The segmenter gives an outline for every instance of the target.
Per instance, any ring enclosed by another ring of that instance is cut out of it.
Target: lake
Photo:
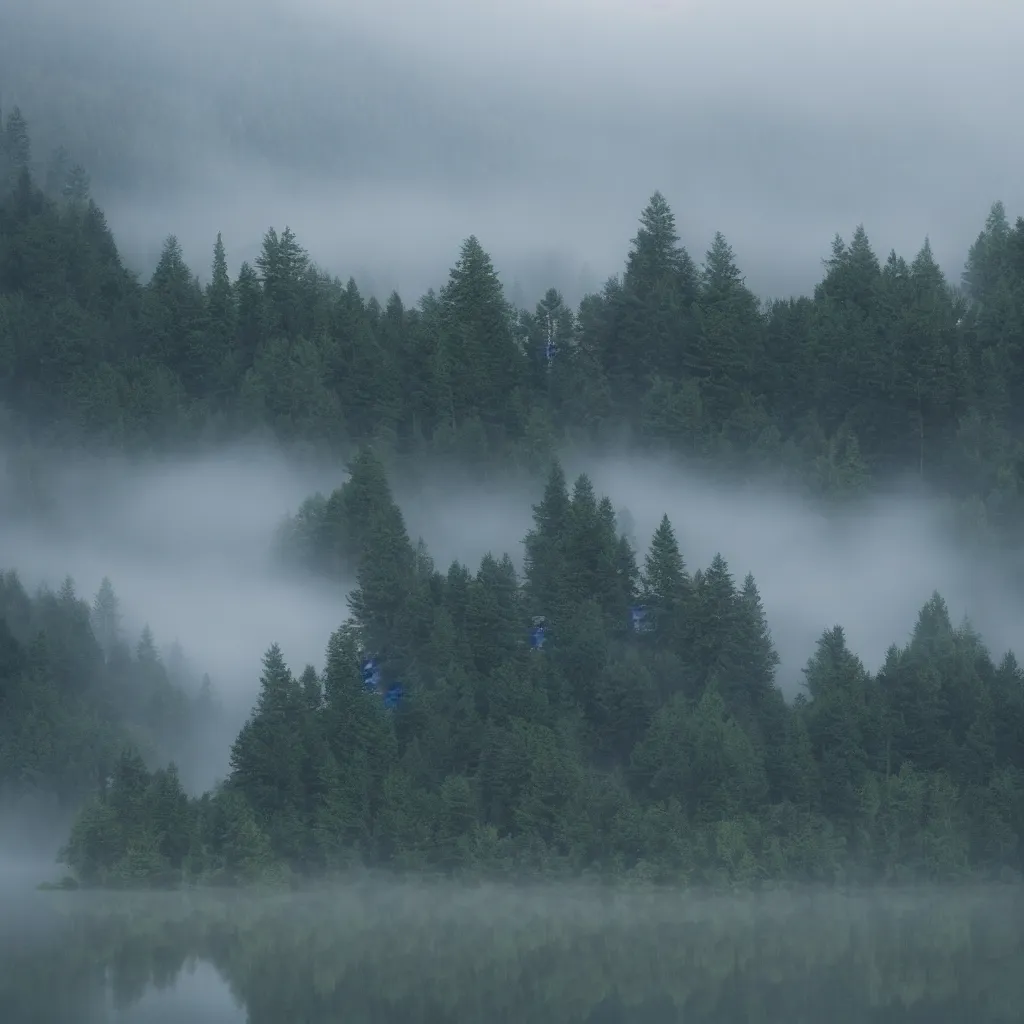
[[[221,893],[155,894],[31,893],[5,899],[0,920],[0,1020],[7,1024],[131,1022],[135,1024],[326,1024],[571,1024],[884,1024],[983,1024],[1021,1020],[1024,1003],[1024,890],[1014,887],[850,893],[804,891],[744,896],[700,896],[682,893],[609,891],[575,886],[509,887],[369,881],[311,894],[261,895]]]

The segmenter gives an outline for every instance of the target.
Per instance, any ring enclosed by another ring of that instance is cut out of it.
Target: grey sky
[[[832,237],[863,221],[880,257],[891,247],[910,257],[928,233],[938,258],[954,279],[993,199],[1003,198],[1012,216],[1024,210],[1024,137],[1014,130],[1014,105],[1024,92],[1024,69],[1013,50],[1024,34],[1024,6],[1012,0],[776,0],[522,0],[518,2],[258,0],[246,4],[109,0],[15,0],[0,38],[0,89],[34,118],[41,150],[63,137],[91,168],[97,194],[127,256],[147,266],[167,233],[177,232],[195,269],[205,275],[214,236],[223,231],[233,265],[254,254],[266,227],[290,225],[318,261],[343,277],[353,273],[384,291],[396,285],[408,301],[443,281],[463,237],[476,232],[510,286],[518,277],[530,303],[550,280],[574,298],[621,268],[640,210],[655,187],[669,198],[688,249],[700,259],[716,228],[725,232],[751,285],[763,295],[807,291],[817,280]]]

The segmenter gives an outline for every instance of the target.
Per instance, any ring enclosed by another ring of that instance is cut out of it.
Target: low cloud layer
[[[670,517],[689,571],[707,567],[718,552],[727,560],[738,586],[749,571],[755,577],[782,662],[778,682],[791,696],[802,682],[802,670],[824,630],[842,624],[851,646],[873,672],[879,668],[890,645],[907,641],[922,606],[937,589],[946,601],[955,624],[967,617],[982,633],[995,657],[1019,645],[1019,624],[1024,613],[1024,592],[1013,572],[1020,558],[965,550],[956,540],[947,504],[897,490],[859,506],[843,517],[828,516],[795,494],[763,480],[733,485],[653,459],[594,456],[567,465],[569,475],[588,472],[599,495],[609,495],[616,510],[629,510],[641,565],[652,535],[664,514]],[[530,506],[540,495],[526,496],[521,489],[473,489],[440,481],[430,499],[408,513],[409,526],[427,537],[438,564],[465,551],[473,561],[487,551],[508,551],[521,560],[520,540],[530,527]]]
[[[329,634],[349,614],[342,592],[284,578],[272,565],[271,544],[276,527],[314,489],[336,486],[344,476],[339,466],[332,483],[329,469],[306,468],[286,457],[243,446],[191,461],[163,461],[140,465],[121,460],[96,460],[52,469],[44,475],[49,511],[0,528],[0,546],[27,584],[57,586],[70,574],[80,595],[91,598],[105,575],[110,578],[121,601],[125,628],[135,636],[148,623],[161,646],[180,641],[188,657],[229,695],[240,687],[255,692],[262,654],[275,641],[299,671],[306,662],[321,663]]]
[[[997,656],[1019,643],[1019,624],[1024,613],[1024,592],[1010,574],[1015,560],[966,551],[955,542],[947,507],[938,501],[897,492],[877,498],[840,517],[829,517],[788,492],[756,482],[734,487],[649,463],[602,459],[590,469],[596,488],[628,507],[637,524],[637,540],[646,545],[662,514],[669,514],[690,570],[706,567],[718,551],[726,559],[738,584],[751,571],[758,585],[782,662],[779,682],[790,695],[801,681],[801,671],[823,630],[841,624],[851,646],[873,672],[878,669],[890,644],[906,642],[921,608],[936,589],[943,595],[955,624],[968,616]]]
[[[353,274],[378,294],[397,286],[409,302],[444,280],[462,238],[476,232],[523,303],[532,303],[547,284],[560,285],[571,302],[621,267],[640,210],[655,187],[663,190],[676,212],[684,242],[699,259],[718,228],[730,239],[751,286],[764,295],[807,291],[817,282],[832,236],[863,221],[877,250],[912,255],[929,234],[937,258],[955,281],[992,200],[1002,197],[1011,213],[1024,209],[1024,138],[1012,129],[1024,77],[1015,44],[1024,34],[1024,7],[1001,0],[936,0],[926,13],[912,0],[756,3],[752,0],[566,0],[473,4],[465,0],[349,2],[259,0],[242,8],[228,0],[167,5],[100,0],[87,8],[60,0],[41,0],[6,11],[0,45],[3,103],[19,102],[36,124],[39,156],[62,140],[92,169],[96,193],[133,264],[151,268],[164,235],[178,233],[194,269],[205,275],[216,231],[223,231],[233,266],[255,254],[266,227],[290,225],[319,262],[344,277]]]
[[[52,503],[50,514],[0,526],[0,550],[31,587],[44,582],[56,587],[70,573],[82,594],[93,595],[106,574],[123,602],[126,626],[135,633],[148,622],[162,645],[178,640],[197,667],[209,672],[227,699],[245,708],[256,694],[263,652],[276,641],[296,671],[309,662],[321,667],[328,636],[349,614],[342,589],[284,578],[268,558],[274,530],[315,489],[328,492],[343,481],[343,467],[306,465],[281,452],[242,446],[193,459],[144,463],[101,461],[52,472],[45,485]],[[630,513],[641,558],[663,513],[673,521],[689,570],[705,567],[720,550],[739,583],[748,571],[755,575],[782,660],[779,683],[792,694],[820,633],[838,622],[870,669],[877,669],[889,644],[907,639],[922,605],[936,588],[945,596],[955,621],[968,614],[997,655],[1016,643],[1024,596],[1009,575],[1010,560],[990,561],[955,547],[940,504],[906,496],[882,497],[842,520],[829,520],[802,500],[768,484],[733,487],[653,461],[592,456],[568,467],[570,474],[587,470],[599,492]],[[475,568],[483,554],[509,552],[519,564],[539,489],[516,484],[486,487],[439,477],[427,492],[400,495],[411,536],[423,538],[440,569],[456,558]]]

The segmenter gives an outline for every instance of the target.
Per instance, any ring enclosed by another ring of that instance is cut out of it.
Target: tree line
[[[0,400],[8,413],[9,431],[66,445],[88,442],[135,450],[197,444],[253,432],[350,454],[370,441],[408,471],[428,454],[457,460],[484,472],[513,463],[543,471],[555,451],[615,441],[739,469],[770,468],[820,495],[852,495],[893,474],[908,474],[955,497],[978,528],[1016,537],[1021,523],[1022,412],[1024,404],[1024,218],[1013,224],[997,202],[967,257],[962,286],[947,283],[926,240],[913,259],[876,255],[862,226],[846,241],[836,237],[813,295],[761,302],[746,286],[730,245],[717,233],[700,266],[680,243],[673,211],[657,191],[643,211],[622,272],[572,310],[552,288],[531,311],[511,307],[489,256],[475,236],[465,240],[445,285],[410,306],[394,293],[384,305],[315,265],[290,229],[266,231],[260,255],[231,278],[219,234],[205,287],[186,264],[176,237],[168,237],[154,272],[146,283],[125,267],[102,212],[89,195],[88,174],[62,150],[39,166],[25,121],[16,107],[5,118],[0,158]]]

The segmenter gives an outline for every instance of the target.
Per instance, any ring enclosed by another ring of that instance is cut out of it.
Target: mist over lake
[[[575,885],[519,887],[366,880],[309,895],[45,893],[17,903],[21,912],[3,923],[0,974],[0,1019],[7,1021],[160,1024],[165,1021],[323,1024],[343,1019],[388,1024],[461,1024],[476,1021],[576,1024],[814,1024],[827,1020],[843,1024],[993,1024],[1018,1020],[1024,992],[1024,895],[1017,888],[930,888],[842,894],[808,890],[741,896],[610,890]]]

